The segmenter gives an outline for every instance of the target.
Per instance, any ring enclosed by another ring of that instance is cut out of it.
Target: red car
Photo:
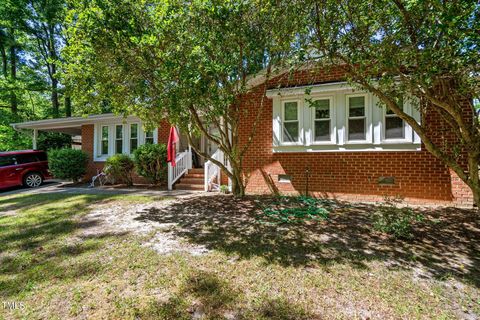
[[[43,151],[31,150],[24,150],[22,151],[0,152],[0,188],[4,188],[21,185],[32,188],[40,186],[43,182],[45,180],[52,178],[52,176],[48,168],[47,154]]]

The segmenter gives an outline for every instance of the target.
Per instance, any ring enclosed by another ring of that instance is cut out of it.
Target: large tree
[[[67,74],[71,86],[76,88],[75,97],[88,113],[107,104],[117,112],[127,114],[133,113],[154,124],[166,117],[172,123],[182,128],[191,142],[195,134],[202,134],[222,150],[229,164],[214,159],[191,143],[198,153],[218,165],[233,182],[233,194],[244,195],[245,189],[243,158],[250,143],[240,144],[238,132],[241,119],[246,116],[240,106],[241,97],[248,91],[247,82],[249,77],[262,72],[268,78],[272,66],[281,58],[283,50],[282,45],[291,35],[292,26],[276,24],[277,16],[269,13],[271,8],[260,1],[164,1],[160,0],[146,1],[124,0],[120,2],[111,0],[86,1],[72,0],[68,33],[70,44],[67,50],[70,63],[67,67]],[[278,38],[272,30],[273,25],[284,32]],[[256,115],[249,115],[255,120],[262,111],[260,106]],[[255,135],[256,127],[254,123],[249,136]]]
[[[18,92],[20,84],[17,75],[19,67],[19,55],[22,45],[23,29],[22,27],[26,19],[25,11],[23,7],[25,3],[22,1],[3,0],[0,4],[0,51],[2,70],[0,81],[0,98],[8,97],[11,112],[15,115],[18,113]]]
[[[303,49],[302,61],[322,65],[342,65],[349,81],[360,88],[371,92],[378,97],[381,103],[410,125],[421,138],[425,148],[457,174],[472,190],[475,203],[480,207],[480,187],[479,172],[480,150],[480,128],[473,102],[480,94],[480,6],[477,1],[405,0],[350,0],[346,1],[326,0],[303,2],[298,8],[304,12],[289,18],[296,19],[299,43]],[[437,117],[443,120],[452,136],[436,130],[429,121],[418,122],[403,110],[401,102],[408,98],[420,111],[424,120]]]
[[[24,26],[32,41],[35,47],[33,53],[37,62],[46,69],[46,74],[48,77],[50,87],[52,111],[53,117],[59,117],[60,113],[59,91],[59,77],[58,70],[61,59],[60,54],[65,42],[63,35],[63,26],[66,9],[66,4],[64,0],[28,0],[25,10],[28,16],[28,18]],[[67,116],[71,115],[70,99],[67,95],[65,102],[65,107]]]

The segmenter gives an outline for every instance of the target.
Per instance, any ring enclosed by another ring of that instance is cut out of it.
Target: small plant
[[[166,180],[167,172],[167,164],[166,160],[167,156],[167,149],[165,144],[146,144],[141,146],[134,151],[134,159],[135,167],[137,174],[144,177],[149,180],[153,184],[158,184]]]
[[[413,238],[413,228],[415,223],[421,222],[425,219],[423,215],[415,212],[411,207],[398,207],[398,203],[402,202],[397,199],[390,199],[386,198],[385,204],[379,206],[373,216],[373,228],[377,231],[392,235],[396,238],[410,239]]]
[[[282,196],[277,198],[271,205],[263,209],[266,218],[275,223],[298,223],[309,220],[320,221],[328,220],[331,208],[330,204],[323,200],[305,196],[293,197],[286,197]]]
[[[111,175],[116,182],[120,182],[124,183],[128,186],[133,186],[132,174],[134,167],[134,163],[133,159],[129,156],[124,154],[117,154],[108,158],[106,161],[104,170],[106,174]]]
[[[55,178],[62,179],[73,180],[71,181],[76,182],[86,174],[86,169],[88,160],[88,156],[84,151],[73,149],[68,148],[64,149],[53,149],[48,152],[49,169],[52,173]]]
[[[226,194],[230,193],[229,192],[229,187],[226,185],[221,185],[220,188],[220,192]]]

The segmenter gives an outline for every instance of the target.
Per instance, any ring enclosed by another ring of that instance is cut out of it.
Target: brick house
[[[472,196],[468,187],[450,170],[432,155],[425,150],[418,135],[401,119],[378,106],[378,99],[370,93],[355,90],[347,84],[341,68],[324,70],[303,70],[290,74],[281,74],[267,81],[261,76],[251,79],[249,93],[242,97],[241,105],[246,111],[241,120],[239,133],[240,143],[246,143],[257,114],[261,110],[257,132],[244,160],[247,184],[247,193],[306,193],[343,199],[372,201],[381,200],[386,196],[402,196],[410,202],[467,205],[472,204]],[[88,178],[101,169],[106,158],[115,153],[130,153],[132,149],[144,143],[166,143],[170,127],[167,122],[160,123],[157,129],[148,132],[143,129],[141,120],[135,117],[122,117],[109,114],[92,116],[85,118],[70,118],[34,121],[13,125],[18,129],[33,129],[35,137],[37,130],[59,131],[81,136],[81,148],[90,155]],[[208,179],[212,173],[226,185],[226,177],[208,161],[192,161],[192,152],[180,131],[181,140],[178,148],[179,164],[176,168],[169,168],[169,187],[207,189]],[[453,137],[444,123],[432,115],[422,120],[417,110],[405,101],[404,110],[418,120],[430,122],[432,135],[439,141],[447,141]],[[205,138],[198,138],[198,146],[210,154],[221,155]]]

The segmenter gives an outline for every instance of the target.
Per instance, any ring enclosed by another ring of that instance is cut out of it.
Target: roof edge
[[[75,127],[84,124],[90,124],[100,120],[122,119],[133,118],[138,118],[134,116],[130,116],[116,115],[112,113],[106,114],[98,114],[90,115],[86,117],[70,117],[29,121],[9,124],[16,130],[23,129],[38,129],[52,127],[57,127],[61,126],[66,128],[69,127]]]

